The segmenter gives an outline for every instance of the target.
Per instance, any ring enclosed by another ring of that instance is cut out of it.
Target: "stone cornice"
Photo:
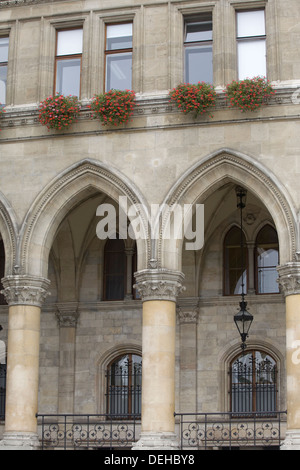
[[[296,262],[294,263],[289,263],[285,265],[277,267],[277,269],[279,276],[278,282],[280,286],[282,292],[285,296],[296,295],[300,295],[300,263]]]
[[[2,283],[4,288],[1,292],[4,296],[9,306],[18,305],[27,305],[41,307],[49,294],[48,290],[50,284],[49,280],[28,275],[18,275],[14,276],[8,276],[2,279]]]
[[[183,286],[184,274],[180,272],[161,268],[162,269],[148,269],[137,272],[135,276],[137,283],[134,287],[137,289],[143,301],[160,300],[164,300],[176,302],[178,295],[186,289]]]

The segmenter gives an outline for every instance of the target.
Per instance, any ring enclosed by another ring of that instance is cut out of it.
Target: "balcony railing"
[[[286,412],[259,412],[244,414],[228,412],[229,413],[216,413],[180,414],[176,413],[175,416],[179,421],[180,435],[180,449],[197,450],[222,449],[229,450],[240,448],[278,448],[285,437],[285,428]]]
[[[111,415],[106,414],[96,415],[49,414],[47,415],[37,415],[40,432],[41,448],[43,450],[51,449],[76,450],[99,449],[130,449],[134,443],[138,440],[140,433],[140,415]]]
[[[191,414],[175,413],[176,425],[181,450],[192,451],[217,449],[222,450],[233,450],[239,448],[254,448],[258,449],[267,448],[278,449],[285,436],[285,430],[286,412],[259,413],[243,414],[229,413],[205,413]],[[139,440],[141,428],[140,415],[109,415],[105,414],[95,415],[47,414],[49,415],[37,415],[42,450],[54,449],[73,450],[101,449],[106,450],[131,449],[134,443]]]

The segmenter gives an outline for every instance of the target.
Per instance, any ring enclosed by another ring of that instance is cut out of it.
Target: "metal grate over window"
[[[236,358],[231,365],[231,411],[235,413],[241,414],[257,412],[276,412],[277,406],[277,366],[275,361],[271,356],[266,353],[261,351],[254,350],[245,353]]]

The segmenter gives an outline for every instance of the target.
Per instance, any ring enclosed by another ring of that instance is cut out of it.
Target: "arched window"
[[[256,238],[255,256],[256,268],[256,288],[257,294],[274,293],[279,293],[279,286],[277,282],[278,274],[276,269],[279,263],[279,249],[278,238],[276,230],[269,225],[267,225],[261,229]]]
[[[110,239],[106,241],[104,252],[104,300],[123,300],[125,296],[126,274],[126,262],[125,245],[123,239]]]
[[[248,257],[245,237],[243,234],[243,255],[242,257],[241,242],[241,233],[240,228],[234,227],[230,229],[225,238],[224,245],[224,295],[239,295],[242,291],[242,282],[244,282],[244,293],[247,293],[247,275]]]
[[[233,360],[230,367],[231,381],[231,411],[237,413],[262,412],[275,412],[277,407],[277,366],[276,362],[272,356],[262,351],[256,350],[252,350],[241,354]]]
[[[141,414],[141,397],[142,375],[142,360],[141,356],[134,354],[126,354],[114,360],[107,369],[106,381],[107,385],[106,399],[107,397],[107,413],[110,415],[115,415],[127,417]]]

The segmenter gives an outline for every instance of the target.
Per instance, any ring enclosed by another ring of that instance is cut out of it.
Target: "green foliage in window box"
[[[204,82],[200,82],[197,84],[192,84],[186,83],[178,85],[177,87],[170,91],[169,95],[170,97],[170,101],[174,103],[181,112],[186,113],[194,113],[195,116],[201,115],[208,112],[212,108],[216,105],[216,93],[214,88],[211,84]]]
[[[50,96],[41,102],[39,108],[39,122],[44,125],[49,129],[54,129],[58,130],[67,129],[77,119],[80,109],[80,105],[77,97],[69,95],[70,96],[65,96],[61,94],[57,94],[53,96]]]
[[[134,111],[136,105],[135,96],[135,92],[131,90],[117,90],[113,89],[105,93],[101,94],[95,96],[90,106],[89,106],[93,113],[92,117],[101,121],[104,126],[108,125],[112,125],[116,126],[128,122]]]
[[[270,84],[270,82],[264,77],[255,77],[251,79],[248,78],[244,80],[238,81],[234,81],[226,86],[226,95],[230,103],[230,107],[235,107],[239,109],[243,112],[248,111],[254,111],[259,109],[262,105],[266,104],[268,100],[276,93]]]

